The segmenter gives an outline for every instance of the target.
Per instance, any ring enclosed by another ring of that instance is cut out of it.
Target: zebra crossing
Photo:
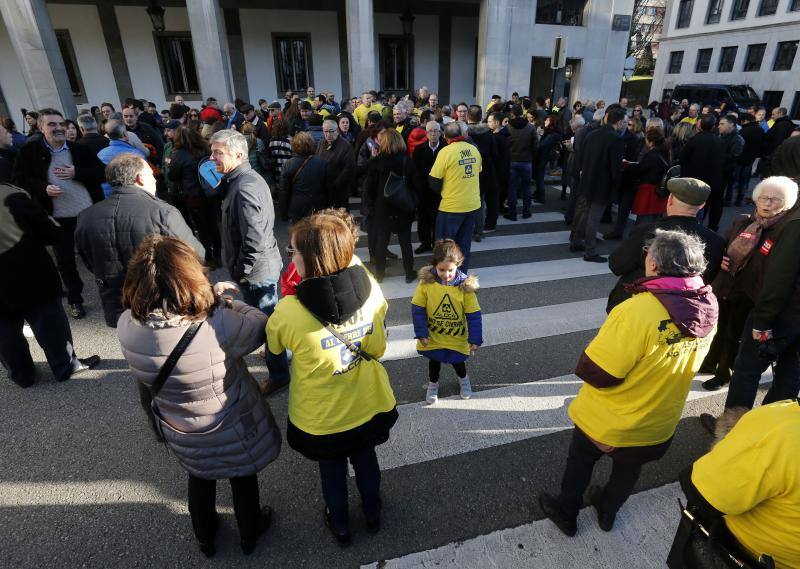
[[[646,466],[634,495],[621,512],[614,532],[600,532],[590,509],[582,510],[577,538],[564,538],[542,514],[534,500],[539,492],[558,490],[572,426],[565,411],[582,384],[572,373],[578,357],[604,320],[606,299],[616,279],[605,264],[587,263],[568,251],[558,192],[551,188],[551,200],[527,220],[498,224],[498,231],[473,244],[470,272],[478,274],[485,343],[467,364],[475,395],[469,400],[460,400],[454,371],[443,369],[439,401],[434,407],[424,404],[428,365],[416,352],[409,305],[416,283],[405,284],[400,261],[391,262],[381,287],[390,307],[387,313],[388,345],[383,360],[397,398],[399,419],[388,442],[377,448],[382,468],[383,530],[373,537],[365,533],[357,491],[352,480],[350,506],[354,545],[341,551],[329,537],[322,523],[322,500],[317,466],[285,445],[279,458],[260,474],[261,500],[275,511],[274,524],[253,556],[241,557],[228,484],[218,483],[218,509],[221,520],[217,558],[210,562],[197,553],[185,504],[186,475],[161,445],[153,444],[113,330],[104,326],[95,289],[86,288],[89,317],[72,323],[75,346],[85,354],[90,348],[104,357],[104,367],[67,384],[45,384],[23,393],[0,380],[0,395],[8,404],[5,429],[0,430],[0,444],[10,458],[0,462],[0,543],[9,566],[22,568],[47,566],[140,567],[146,564],[173,567],[217,567],[220,563],[242,567],[507,568],[577,568],[662,567],[677,524],[678,472],[709,449],[710,441],[695,419],[701,412],[721,410],[725,392],[705,393],[696,378],[671,450],[659,463]],[[277,423],[286,426],[287,392],[269,398]],[[263,359],[251,354],[246,362],[258,380],[265,376]],[[601,461],[594,480],[601,483],[608,474],[608,463]],[[89,552],[79,544],[107,544],[102,551]],[[358,254],[366,262],[366,237],[360,238]],[[607,255],[617,243],[600,243],[599,252]],[[278,228],[279,245],[287,243],[286,227]],[[418,269],[428,261],[422,255],[414,260]],[[33,357],[40,366],[44,356],[36,349]],[[33,457],[30,449],[47,449]]]

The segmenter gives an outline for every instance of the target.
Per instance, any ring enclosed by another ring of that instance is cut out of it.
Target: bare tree
[[[645,55],[645,48],[649,47],[648,51],[652,58],[653,43],[657,43],[661,34],[666,8],[666,0],[635,0],[634,5],[628,45],[626,57],[640,57]]]

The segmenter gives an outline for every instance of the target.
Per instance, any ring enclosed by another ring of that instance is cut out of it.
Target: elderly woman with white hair
[[[795,204],[797,196],[797,185],[787,178],[772,177],[764,180],[757,185],[753,193],[755,208],[752,214],[742,214],[735,219],[725,235],[728,243],[721,270],[711,284],[720,303],[719,333],[715,339],[700,372],[713,373],[713,377],[703,382],[703,388],[714,392],[729,383],[745,321],[760,294],[767,261],[770,257],[761,250],[765,243],[774,243],[776,234],[788,212]]]
[[[797,397],[800,389],[800,290],[797,285],[800,274],[800,208],[796,208],[798,193],[798,185],[787,177],[775,176],[767,178],[757,185],[752,195],[757,208],[747,223],[740,221],[734,227],[721,274],[727,273],[733,275],[733,287],[746,293],[753,306],[741,325],[740,347],[736,356],[722,420],[707,414],[701,415],[701,422],[708,430],[717,433],[729,422],[754,405],[761,376],[773,362],[773,382],[764,399],[763,404]],[[729,296],[729,292],[720,288],[720,295]]]
[[[708,350],[715,332],[718,306],[710,286],[704,284],[701,277],[706,267],[703,242],[695,235],[675,230],[656,230],[655,236],[646,248],[645,277],[628,285],[633,296],[615,307],[595,337],[580,357],[575,374],[585,383],[567,411],[575,424],[559,495],[541,494],[538,501],[541,509],[567,536],[574,536],[577,530],[577,516],[597,461],[606,454],[613,462],[611,476],[604,488],[594,487],[589,490],[590,502],[597,512],[599,527],[605,531],[611,531],[617,513],[631,493],[644,464],[662,458],[672,442],[692,380]]]

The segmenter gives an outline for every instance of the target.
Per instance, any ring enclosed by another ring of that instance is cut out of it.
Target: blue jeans
[[[517,185],[521,183],[521,189],[523,200],[523,215],[528,215],[531,211],[531,198],[532,190],[531,186],[532,170],[532,166],[530,162],[511,162],[510,178],[508,192],[508,214],[515,218],[517,214]]]
[[[322,491],[326,506],[330,509],[335,529],[340,532],[347,531],[349,519],[348,506],[348,478],[347,459],[349,458],[355,473],[356,484],[362,499],[362,505],[367,519],[376,519],[380,513],[380,488],[381,474],[374,445],[355,452],[347,457],[319,461]]]
[[[277,280],[268,279],[257,283],[243,282],[239,283],[242,299],[249,305],[257,308],[267,315],[271,316],[279,299],[279,289]],[[289,366],[286,352],[276,356],[269,353],[268,348],[266,362],[270,375],[270,379],[279,384],[289,382]]]
[[[449,238],[454,240],[461,250],[464,256],[464,261],[460,269],[465,272],[468,270],[473,230],[479,210],[474,211],[463,213],[438,212],[436,220],[435,235],[435,240]]]
[[[758,342],[752,338],[752,317],[748,317],[745,323],[725,405],[726,409],[739,406],[749,408],[753,407],[762,374],[772,363],[758,354]],[[774,337],[786,346],[778,356],[774,368],[773,382],[763,401],[764,405],[781,400],[797,398],[800,387],[800,332],[797,328],[778,323],[773,329]]]

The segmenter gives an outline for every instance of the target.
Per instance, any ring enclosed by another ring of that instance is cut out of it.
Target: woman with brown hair
[[[284,221],[288,220],[294,223],[316,211],[326,208],[330,202],[331,177],[327,162],[314,154],[314,145],[311,135],[305,132],[300,132],[292,137],[291,144],[293,156],[283,166],[280,180],[279,203],[280,215]]]
[[[268,404],[260,395],[256,383],[242,358],[264,344],[267,318],[259,309],[221,295],[227,290],[235,290],[235,284],[222,282],[212,286],[202,265],[191,247],[179,239],[154,235],[146,237],[130,262],[123,290],[123,305],[126,309],[119,319],[117,330],[123,354],[138,382],[142,403],[157,434],[164,440],[188,474],[188,507],[201,551],[208,557],[215,555],[215,535],[220,523],[215,508],[216,479],[230,479],[242,550],[246,555],[253,552],[258,538],[268,527],[272,515],[269,507],[260,508],[257,473],[278,456],[281,445],[281,436]]]
[[[281,298],[267,325],[269,357],[281,357],[287,349],[293,352],[290,371],[287,441],[292,448],[319,464],[325,507],[324,522],[342,546],[350,543],[348,507],[348,458],[353,467],[366,519],[367,531],[375,534],[380,528],[380,471],[374,446],[387,442],[390,430],[398,418],[395,400],[386,371],[378,359],[385,353],[387,338],[385,318],[388,305],[377,283],[354,256],[356,242],[353,223],[347,224],[338,214],[314,214],[292,226],[288,252],[301,280],[295,295]]]
[[[200,161],[210,155],[210,149],[207,143],[197,131],[185,126],[179,126],[173,133],[173,150],[169,164],[168,176],[175,184],[188,212],[190,222],[197,231],[198,237],[206,251],[206,262],[211,266],[220,266],[221,244],[218,221],[219,202],[217,198],[206,196],[199,183],[198,168]]]
[[[414,212],[402,213],[391,207],[384,196],[384,189],[391,172],[396,176],[403,176],[409,191],[418,196],[416,167],[406,152],[406,145],[401,135],[395,129],[389,128],[380,134],[377,152],[368,164],[364,190],[365,204],[370,216],[369,232],[374,235],[375,277],[380,283],[384,276],[389,242],[392,232],[397,234],[401,249],[406,282],[413,282],[417,277],[414,267],[413,249],[411,243],[411,228],[414,218]]]

